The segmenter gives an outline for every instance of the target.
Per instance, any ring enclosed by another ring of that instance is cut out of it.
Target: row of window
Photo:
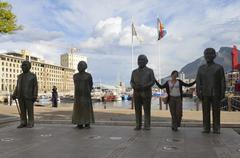
[[[14,84],[1,84],[1,91],[9,91],[13,92],[15,88],[16,85]],[[59,91],[66,90],[73,90],[73,86],[69,85],[67,85],[63,87],[64,86],[58,86],[57,84],[57,87]],[[47,90],[51,90],[54,84],[53,85],[43,86],[40,85],[39,87],[39,91]]]
[[[22,61],[23,60],[16,59],[5,57],[1,57],[1,60],[3,60],[16,63],[21,63]]]

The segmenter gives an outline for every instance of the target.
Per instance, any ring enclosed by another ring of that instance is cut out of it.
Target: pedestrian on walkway
[[[55,86],[53,86],[52,92],[52,96],[51,101],[52,99],[52,107],[57,107],[58,105],[58,96],[57,87]]]
[[[169,105],[171,115],[172,119],[172,130],[176,132],[181,125],[182,117],[182,106],[183,92],[182,88],[183,86],[188,87],[190,87],[194,85],[195,83],[195,81],[191,83],[186,83],[179,79],[177,79],[178,75],[178,71],[174,70],[171,74],[171,79],[167,81],[162,85],[157,81],[156,82],[157,86],[162,89],[165,88],[166,88],[167,93],[168,97],[167,98],[167,102]]]

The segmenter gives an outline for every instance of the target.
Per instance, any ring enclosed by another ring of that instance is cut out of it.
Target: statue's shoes
[[[144,127],[143,130],[151,130],[151,128],[149,127]]]
[[[208,130],[203,130],[202,133],[207,133],[207,134],[211,132]]]
[[[178,131],[178,128],[177,127],[172,127],[172,131],[176,131],[174,132]]]
[[[88,129],[90,129],[90,127],[91,129],[90,124],[85,124],[85,128]]]
[[[77,125],[78,130],[79,129],[83,129],[84,128],[83,125]]]
[[[220,131],[218,130],[212,132],[215,134],[220,134]]]
[[[27,126],[26,124],[20,124],[20,125],[16,127],[18,128],[23,128]]]
[[[29,128],[33,128],[35,126],[33,124],[29,124],[25,127]]]
[[[137,131],[141,130],[141,127],[135,127],[134,130]]]

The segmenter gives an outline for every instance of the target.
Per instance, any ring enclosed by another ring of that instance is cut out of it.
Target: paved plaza
[[[212,134],[201,134],[201,128],[188,127],[182,128],[177,132],[172,132],[169,127],[154,127],[149,131],[134,131],[132,126],[104,126],[96,125],[89,129],[77,129],[74,125],[52,124],[36,124],[34,128],[30,129],[26,128],[20,129],[16,129],[17,123],[14,123],[0,128],[0,158],[25,158],[29,157],[34,158],[111,158],[190,158],[240,158],[240,137],[232,128],[223,128],[220,135]]]

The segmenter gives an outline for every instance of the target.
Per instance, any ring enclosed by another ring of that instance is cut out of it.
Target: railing
[[[240,110],[240,97],[229,97],[228,100],[229,100],[228,103],[228,111],[231,111]]]

